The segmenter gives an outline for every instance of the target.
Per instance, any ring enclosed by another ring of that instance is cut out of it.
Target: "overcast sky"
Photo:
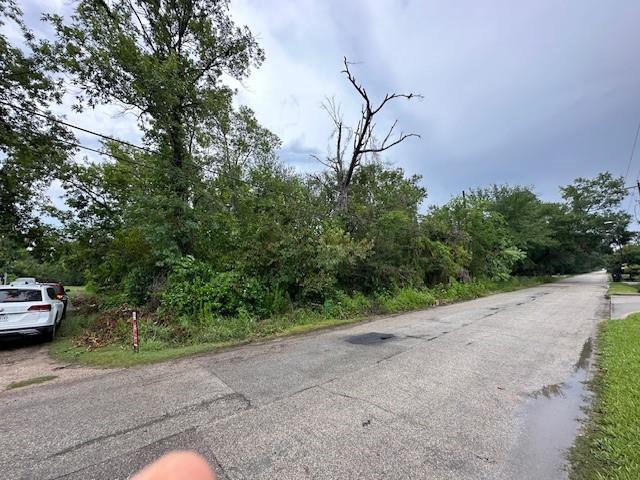
[[[258,119],[283,140],[282,159],[303,172],[319,168],[309,154],[326,152],[330,126],[320,104],[325,96],[336,96],[348,119],[359,113],[358,99],[340,72],[343,55],[357,63],[352,70],[374,98],[382,98],[386,92],[415,92],[424,95],[423,101],[397,102],[379,123],[398,121],[402,130],[421,134],[388,152],[384,159],[412,174],[421,174],[429,195],[428,203],[442,203],[466,188],[497,183],[532,185],[544,199],[558,200],[558,187],[579,176],[591,176],[605,169],[624,176],[640,114],[640,1],[569,0],[491,1],[459,0],[424,1],[410,0],[235,0],[230,6],[237,23],[248,25],[266,52],[266,62],[238,87],[238,101],[255,109]],[[133,121],[122,117],[112,120],[113,108],[68,117],[105,133],[136,141],[139,134]],[[49,33],[38,20],[43,10],[69,14],[74,4],[68,0],[23,0],[22,5],[29,25],[44,36]],[[640,173],[640,151],[636,155],[627,180],[634,181]],[[80,140],[89,144],[95,140],[78,135]]]

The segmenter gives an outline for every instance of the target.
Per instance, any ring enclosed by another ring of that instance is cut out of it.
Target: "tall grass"
[[[624,320],[610,320],[602,324],[598,342],[599,355],[597,375],[592,383],[596,396],[583,436],[579,437],[571,453],[573,465],[571,479],[591,480],[600,479],[633,480],[640,478],[640,314],[634,314]]]

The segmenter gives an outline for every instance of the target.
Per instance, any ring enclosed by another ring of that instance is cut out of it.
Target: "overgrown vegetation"
[[[384,162],[380,154],[390,155],[397,143],[415,140],[415,134],[397,134],[392,119],[384,129],[384,106],[393,101],[413,100],[418,95],[375,92],[357,78],[345,58],[345,79],[363,104],[359,123],[350,128],[343,123],[339,106],[332,100],[328,109],[334,126],[331,144],[315,175],[302,175],[286,167],[278,158],[279,138],[262,126],[248,107],[238,106],[225,78],[245,79],[265,57],[249,29],[233,24],[226,0],[77,2],[73,17],[43,16],[55,33],[54,39],[38,39],[22,24],[21,13],[12,0],[0,0],[0,16],[21,28],[25,41],[18,47],[0,35],[0,66],[2,77],[0,116],[12,120],[0,123],[0,265],[8,273],[76,283],[86,280],[101,309],[73,335],[86,349],[121,344],[129,329],[124,326],[132,306],[143,312],[142,334],[148,349],[230,341],[278,333],[318,322],[333,322],[368,313],[401,311],[484,294],[515,276],[530,276],[581,272],[605,266],[613,250],[629,241],[629,216],[620,209],[626,194],[622,180],[606,172],[561,188],[562,202],[544,202],[530,187],[499,185],[474,190],[443,205],[424,208],[427,197],[424,181]],[[72,131],[52,118],[48,107],[64,98],[63,76],[78,92],[76,109],[113,104],[137,115],[142,136],[139,146],[111,139],[103,142],[103,162],[78,161]],[[64,188],[66,208],[57,210],[45,199],[44,188],[54,179]]]
[[[592,384],[596,395],[584,433],[577,441],[571,455],[573,466],[571,478],[583,480],[600,479],[630,480],[640,478],[640,380],[640,314],[634,314],[623,320],[610,320],[602,324],[598,344],[599,355],[598,371]]]
[[[252,340],[303,332],[355,322],[370,316],[425,308],[437,304],[441,304],[524,288],[555,280],[555,278],[541,276],[532,278],[514,277],[504,281],[474,281],[465,283],[453,282],[447,286],[439,286],[434,289],[406,287],[368,297],[359,292],[351,296],[340,292],[322,305],[298,308],[268,317],[260,317],[241,310],[233,316],[214,316],[209,312],[201,315],[197,310],[184,316],[182,321],[175,321],[173,317],[164,318],[157,311],[150,309],[138,310],[141,345],[139,354],[132,354],[132,307],[122,305],[110,308],[94,304],[96,298],[86,293],[74,294],[72,300],[76,310],[66,319],[58,338],[52,346],[52,354],[62,360],[108,367],[114,367],[153,362],[224,347]]]

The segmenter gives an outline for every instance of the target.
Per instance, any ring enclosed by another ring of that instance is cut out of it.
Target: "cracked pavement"
[[[123,479],[169,449],[194,449],[210,460],[221,479],[381,478],[452,479],[564,478],[563,462],[556,459],[538,461],[527,438],[529,426],[528,409],[533,393],[548,385],[560,384],[571,375],[585,341],[593,335],[598,321],[607,317],[605,273],[577,276],[547,285],[426,310],[391,316],[342,328],[255,344],[167,363],[99,373],[89,377],[0,394],[0,468],[5,479]]]

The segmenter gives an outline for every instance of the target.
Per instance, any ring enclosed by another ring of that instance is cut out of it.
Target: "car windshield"
[[[29,302],[42,301],[42,295],[40,290],[12,289],[0,289],[0,303],[19,302]]]

